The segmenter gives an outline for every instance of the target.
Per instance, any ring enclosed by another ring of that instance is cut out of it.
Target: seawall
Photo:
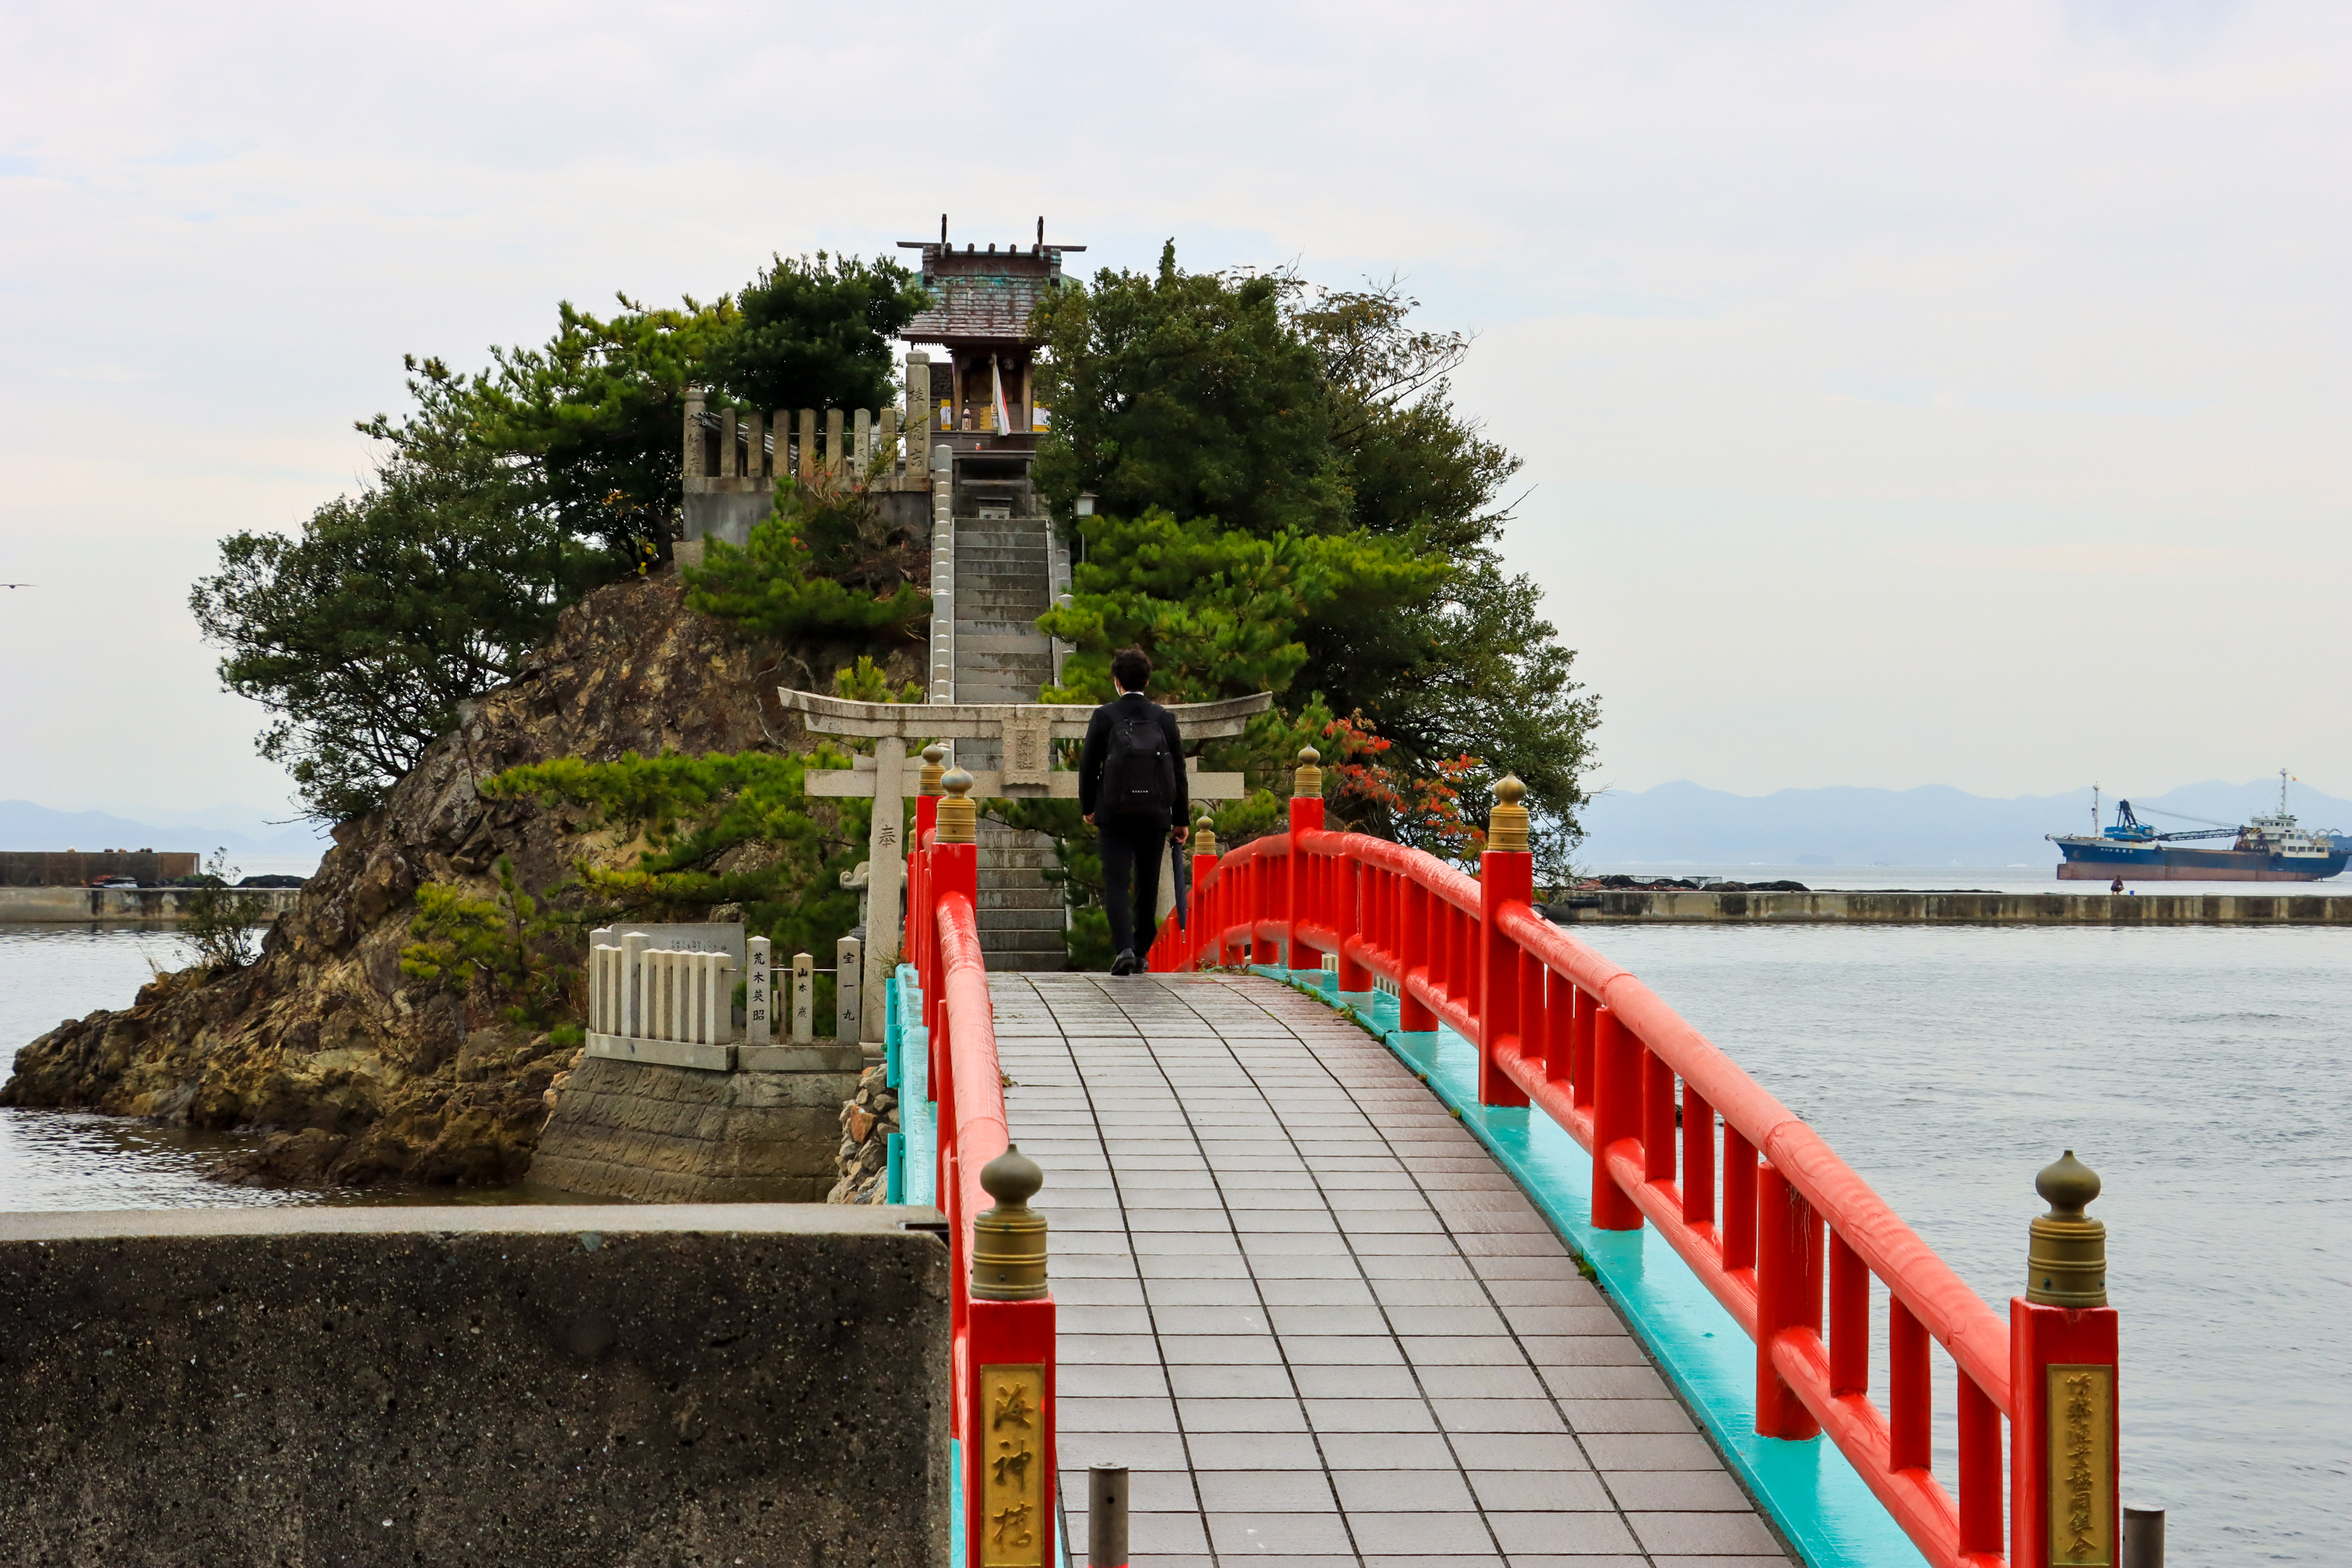
[[[1712,922],[1990,924],[2147,926],[2151,925],[2352,925],[2352,894],[2164,894],[1836,891],[1798,892],[1723,892],[1669,889],[1632,889],[1575,894],[1554,900],[1545,908],[1560,923],[1708,923]]]
[[[191,889],[170,888],[0,887],[0,924],[32,923],[173,924],[185,919]],[[265,919],[292,911],[302,889],[286,888],[235,889],[239,896],[251,896],[260,900]]]
[[[282,1208],[0,1215],[0,1447],[13,1471],[0,1496],[0,1536],[9,1563],[208,1568],[223,1563],[604,1565],[739,1562],[930,1568],[947,1555],[948,1251],[909,1224],[937,1223],[928,1208],[749,1205],[402,1209]]]

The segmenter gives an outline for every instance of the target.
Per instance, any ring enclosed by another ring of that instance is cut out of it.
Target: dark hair
[[[1121,689],[1139,692],[1143,691],[1152,672],[1152,665],[1149,656],[1139,647],[1130,647],[1117,653],[1111,662],[1111,671],[1114,680]]]

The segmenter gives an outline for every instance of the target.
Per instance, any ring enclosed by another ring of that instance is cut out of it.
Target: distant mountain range
[[[1606,792],[1580,815],[1589,836],[1577,858],[1581,864],[1991,867],[2054,865],[2059,856],[2044,834],[2084,832],[2091,825],[2092,791],[1998,800],[1934,784],[1903,791],[1850,787],[1781,790],[1763,796],[1738,795],[1680,780],[1643,791]],[[2234,826],[2277,805],[2275,778],[2235,784],[2214,781],[2150,795],[2128,795],[2136,809],[2162,830],[2195,828],[2202,824],[2148,814],[2159,810]],[[2307,827],[2352,831],[2352,803],[2297,784],[2290,787],[2289,807]],[[2102,817],[2112,823],[2117,791],[2100,792]]]
[[[22,800],[0,801],[0,849],[26,851],[93,850],[122,848],[210,853],[216,847],[226,847],[233,861],[237,856],[319,857],[330,842],[327,831],[312,823],[273,824],[249,809],[227,805],[200,811],[178,810],[149,814],[165,819],[161,823],[139,822],[100,811],[63,812]]]

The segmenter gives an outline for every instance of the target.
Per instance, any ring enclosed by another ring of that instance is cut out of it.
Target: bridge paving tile
[[[1371,1306],[1374,1300],[1369,1285],[1357,1279],[1296,1279],[1260,1278],[1256,1287],[1268,1307],[1277,1311],[1288,1308],[1309,1308],[1339,1309]]]
[[[1732,1556],[1780,1555],[1780,1548],[1759,1519],[1753,1515],[1718,1512],[1633,1512],[1626,1515],[1644,1548],[1653,1552],[1702,1553]]]
[[[1263,1308],[1254,1302],[1244,1305],[1156,1305],[1150,1310],[1161,1336],[1227,1335],[1232,1334],[1265,1335],[1270,1331],[1266,1312]]]
[[[1600,1476],[1619,1507],[1630,1511],[1669,1512],[1752,1512],[1752,1504],[1732,1479],[1722,1471],[1695,1470],[1603,1470]]]
[[[1118,1305],[1142,1305],[1144,1299],[1141,1284],[1130,1272],[1119,1277],[1067,1279],[1055,1279],[1052,1290],[1058,1309],[1074,1306]]]
[[[1467,1479],[1482,1507],[1496,1512],[1614,1511],[1617,1507],[1601,1476],[1591,1472],[1559,1473],[1537,1470],[1473,1470]]]
[[[1423,1433],[1326,1433],[1318,1438],[1328,1469],[1336,1476],[1346,1470],[1428,1469],[1459,1471],[1460,1465],[1443,1436],[1433,1431]]]
[[[1538,1368],[1538,1374],[1553,1394],[1564,1401],[1581,1399],[1672,1399],[1671,1394],[1664,1380],[1652,1366],[1561,1367],[1549,1366]]]
[[[1176,1306],[1231,1307],[1256,1308],[1261,1301],[1257,1286],[1245,1275],[1235,1278],[1150,1279],[1145,1288],[1148,1298],[1154,1309]]]
[[[1682,1405],[1671,1397],[1620,1399],[1560,1399],[1560,1407],[1579,1432],[1600,1435],[1695,1433],[1697,1429]]]
[[[1438,1430],[1427,1402],[1420,1398],[1387,1398],[1350,1397],[1310,1399],[1305,1402],[1307,1415],[1318,1433],[1414,1433]]]
[[[1238,1432],[1302,1432],[1308,1429],[1306,1414],[1298,1399],[1276,1397],[1222,1397],[1184,1400],[1178,1402],[1184,1429],[1188,1434],[1218,1434]]]
[[[1171,1335],[1163,1331],[1158,1340],[1160,1357],[1171,1366],[1181,1363],[1213,1364],[1281,1364],[1284,1359],[1280,1349],[1270,1334]]]
[[[1275,1510],[1330,1513],[1339,1511],[1329,1475],[1319,1470],[1265,1472],[1212,1471],[1199,1477],[1196,1488],[1203,1509],[1210,1513],[1236,1513]]]
[[[1218,1554],[1294,1555],[1307,1553],[1343,1554],[1342,1562],[1353,1559],[1353,1548],[1338,1515],[1303,1512],[1282,1513],[1259,1511],[1244,1513],[1210,1513],[1205,1516],[1211,1539]]]
[[[1165,1370],[1156,1364],[1128,1366],[1097,1364],[1076,1364],[1057,1371],[1057,1401],[1073,1404],[1108,1397],[1169,1397],[1170,1391]]]
[[[1331,1479],[1342,1504],[1349,1510],[1379,1511],[1467,1510],[1477,1506],[1459,1469],[1434,1469],[1344,1470],[1334,1472]]]
[[[1169,1398],[1097,1396],[1057,1401],[1059,1418],[1056,1425],[1098,1433],[1178,1433],[1176,1405]]]
[[[1171,1255],[1138,1255],[1133,1259],[1134,1267],[1147,1282],[1160,1279],[1204,1279],[1216,1278],[1248,1279],[1250,1272],[1246,1261],[1236,1252],[1223,1256],[1182,1257]]]
[[[1279,1364],[1258,1365],[1185,1365],[1168,1368],[1169,1381],[1178,1397],[1186,1399],[1288,1397],[1292,1393],[1293,1372]]]
[[[1473,1281],[1475,1277],[1461,1258],[1430,1254],[1382,1253],[1360,1255],[1358,1261],[1364,1278],[1374,1282],[1408,1279],[1457,1281]]]
[[[1348,1522],[1359,1540],[1381,1552],[1496,1556],[1496,1543],[1480,1514],[1474,1509],[1457,1510],[1402,1512],[1399,1511],[1349,1512]]]
[[[1223,1435],[1194,1447],[1192,1464],[1196,1475],[1213,1471],[1300,1470],[1318,1471],[1325,1469],[1315,1437],[1304,1433],[1238,1433]]]
[[[1535,1373],[1524,1365],[1480,1366],[1423,1366],[1413,1369],[1423,1390],[1432,1401],[1449,1399],[1517,1399],[1541,1401],[1548,1395]]]
[[[1372,1366],[1403,1363],[1404,1359],[1395,1340],[1386,1337],[1302,1336],[1290,1340],[1285,1347],[1293,1364]]]
[[[1155,1342],[1151,1335],[1121,1335],[1067,1332],[1057,1334],[1057,1361],[1077,1363],[1140,1364],[1157,1361]]]
[[[1429,1402],[1442,1426],[1453,1433],[1565,1433],[1570,1427],[1549,1398],[1432,1397]]]
[[[1066,1302],[1057,1304],[1057,1322],[1062,1331],[1114,1334],[1149,1334],[1154,1331],[1153,1314],[1140,1303],[1130,1305],[1102,1305]]]

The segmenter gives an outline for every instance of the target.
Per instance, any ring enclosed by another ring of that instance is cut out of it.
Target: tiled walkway
[[[1013,1136],[1045,1169],[1054,1290],[1060,1306],[1060,1452],[1073,1561],[1084,1563],[1087,1467],[1124,1463],[1132,1472],[1132,1546],[1137,1568],[1172,1568],[1281,1556],[1289,1566],[1433,1563],[1450,1568],[1759,1567],[1787,1557],[1623,1327],[1513,1182],[1385,1047],[1315,1002],[1265,978],[1034,974],[992,979]]]

